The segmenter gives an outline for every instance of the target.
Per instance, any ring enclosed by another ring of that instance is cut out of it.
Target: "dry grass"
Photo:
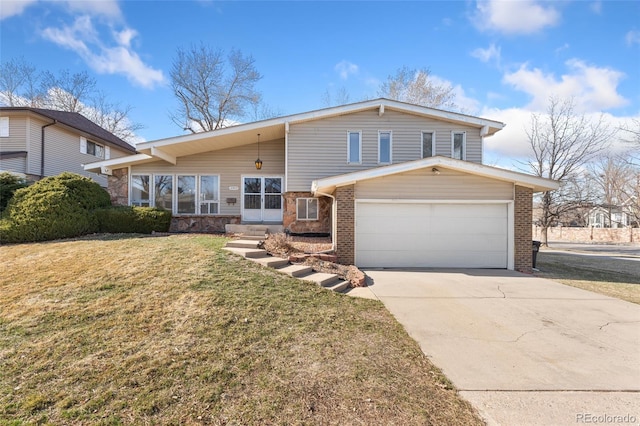
[[[223,238],[208,236],[172,236],[152,238],[105,238],[0,247],[0,424],[312,424],[369,425],[482,424],[468,403],[460,399],[440,371],[430,364],[419,348],[379,302],[340,295],[299,280],[292,279],[222,251]]]
[[[609,257],[596,255],[585,255],[571,254],[549,250],[538,252],[538,258],[537,267],[541,270],[534,275],[554,280],[569,285],[635,303],[640,304],[640,261],[613,259]]]

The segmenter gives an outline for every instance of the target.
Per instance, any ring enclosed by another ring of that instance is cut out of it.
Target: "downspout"
[[[316,190],[315,194],[328,197],[332,199],[332,207],[331,230],[331,242],[332,246],[331,251],[335,251],[336,246],[335,239],[335,232],[337,228],[337,205],[335,196],[317,191]]]
[[[53,119],[55,120],[51,123],[42,126],[41,131],[41,160],[40,175],[40,179],[44,179],[45,161],[45,128],[53,125],[57,123],[57,120]]]

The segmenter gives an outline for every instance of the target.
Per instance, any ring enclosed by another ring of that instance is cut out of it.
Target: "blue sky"
[[[114,0],[78,1],[1,0],[0,9],[0,52],[2,60],[21,56],[41,70],[88,71],[112,100],[133,106],[132,119],[146,126],[139,133],[141,140],[154,140],[184,133],[169,119],[169,112],[177,106],[170,89],[169,72],[176,49],[203,42],[226,51],[234,48],[254,57],[256,67],[263,77],[258,86],[268,107],[286,115],[325,107],[324,94],[346,89],[352,102],[377,96],[378,85],[402,66],[430,69],[435,79],[455,87],[456,102],[471,114],[506,122],[507,128],[487,140],[486,162],[500,164],[528,155],[524,128],[532,112],[543,111],[549,96],[574,97],[580,111],[590,115],[604,113],[615,126],[640,116],[640,1],[570,1],[554,2],[530,0],[472,1],[356,1],[352,2],[310,1],[118,1]]]

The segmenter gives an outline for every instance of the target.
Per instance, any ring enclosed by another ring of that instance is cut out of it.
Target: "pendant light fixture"
[[[261,159],[260,158],[260,135],[258,132],[257,136],[258,150],[258,157],[255,161],[255,166],[257,170],[261,170],[263,163]]]

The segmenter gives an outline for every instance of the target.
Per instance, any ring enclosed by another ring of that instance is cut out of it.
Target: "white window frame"
[[[462,134],[462,139],[461,156],[460,160],[465,160],[466,158],[466,131],[452,131],[451,134],[451,158],[453,159],[457,159],[454,157],[455,149],[455,145],[454,147],[455,141],[455,135]]]
[[[392,152],[393,150],[393,134],[392,130],[379,130],[378,133],[378,163],[381,164],[392,164],[393,160]],[[380,154],[381,156],[381,135],[388,133],[389,135],[389,160],[387,161],[381,161]]]
[[[148,207],[153,205],[153,190],[154,186],[153,175],[144,173],[130,174],[129,187],[129,199],[130,197],[129,204],[132,206],[141,206]],[[133,176],[145,176],[149,178],[149,187],[148,189],[149,199],[143,200],[133,200]]]
[[[436,132],[433,130],[422,130],[420,134],[420,140],[421,158],[431,158],[429,157],[425,157],[424,148],[424,134],[432,134],[431,149],[432,154],[431,157],[437,156],[436,155]]]
[[[202,175],[197,175],[198,199],[197,210],[198,214],[207,215],[220,215],[220,176],[216,174],[204,174]],[[216,177],[216,182],[217,186],[216,191],[218,198],[217,200],[210,200],[204,199],[203,195],[202,186],[202,177]],[[216,205],[217,213],[202,213],[201,208],[203,203],[209,205],[209,212],[211,209],[211,205]]]
[[[8,117],[0,117],[0,137],[9,137],[10,135],[10,118]]]
[[[347,164],[362,164],[362,130],[358,131],[347,131]],[[358,142],[358,161],[351,161],[351,134],[358,134],[359,141]]]
[[[304,221],[317,221],[319,217],[319,199],[310,197],[302,197],[300,198],[296,198],[296,216],[297,220]],[[298,212],[299,214],[298,203],[302,201],[305,202],[306,217],[299,217]],[[316,202],[316,213],[315,217],[309,217],[309,203],[314,201]]]
[[[174,199],[174,215],[198,215],[199,182],[199,175],[195,174],[175,174]],[[179,195],[179,179],[182,177],[194,177],[194,208],[192,213],[186,213],[178,211],[179,207],[178,199]]]

